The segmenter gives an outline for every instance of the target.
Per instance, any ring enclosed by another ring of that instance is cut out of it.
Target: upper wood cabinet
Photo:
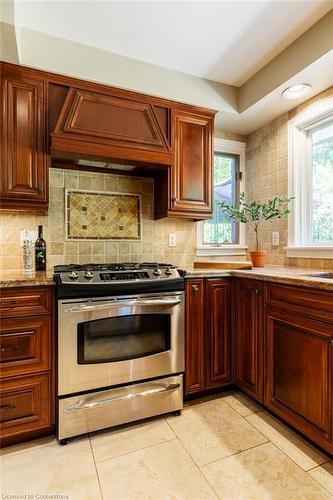
[[[259,401],[263,403],[263,291],[262,282],[250,279],[240,279],[236,278],[235,282],[234,339],[235,379],[235,385]]]
[[[170,214],[203,219],[212,217],[212,176],[213,154],[212,148],[213,128],[213,120],[212,116],[202,116],[195,114],[178,111],[174,113],[173,127],[174,147],[174,164],[171,169]]]
[[[1,85],[3,111],[2,116],[2,154],[1,209],[11,209],[43,214],[47,213],[48,191],[48,165],[50,157],[61,167],[79,168],[77,160],[87,160],[134,165],[133,175],[145,174],[155,178],[155,218],[170,216],[199,220],[210,218],[212,214],[212,179],[214,111],[122,89],[5,63],[1,63],[2,80]]]
[[[42,79],[32,77],[22,69],[18,68],[12,71],[2,64],[1,69],[2,74],[1,83],[2,105],[2,134],[1,138],[2,146],[1,205],[1,209],[20,210],[43,214],[47,213],[48,185],[47,157],[45,149],[46,125],[45,92],[45,85]]]

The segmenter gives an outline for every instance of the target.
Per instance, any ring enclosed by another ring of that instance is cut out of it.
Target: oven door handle
[[[114,402],[134,399],[140,397],[145,397],[150,396],[161,393],[178,389],[181,385],[178,383],[174,383],[172,384],[162,384],[157,388],[152,389],[148,389],[144,391],[136,393],[135,392],[113,397],[89,402],[84,400],[64,408],[64,413],[69,413],[76,412],[82,410],[90,409],[101,406],[105,406],[113,403]]]
[[[135,299],[137,300],[125,301],[115,301],[111,303],[106,304],[92,305],[86,305],[71,307],[63,311],[66,313],[80,312],[89,311],[95,311],[113,308],[125,307],[134,306],[174,306],[180,304],[182,300],[168,299]]]

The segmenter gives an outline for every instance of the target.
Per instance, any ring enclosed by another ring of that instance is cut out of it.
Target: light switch
[[[279,246],[279,232],[272,232],[272,246]]]
[[[168,246],[171,247],[176,247],[176,234],[174,233],[169,233],[168,240]]]

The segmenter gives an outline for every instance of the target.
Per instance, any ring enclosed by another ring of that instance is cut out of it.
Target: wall
[[[271,197],[288,193],[288,139],[287,135],[288,119],[295,117],[298,113],[302,112],[313,104],[333,94],[333,86],[326,91],[311,99],[263,127],[248,136],[246,152],[246,190],[248,199],[255,199],[261,201]],[[288,239],[288,222],[286,218],[271,222],[264,222],[260,234],[263,249],[268,253],[268,264],[298,266],[316,268],[333,268],[333,259],[303,259],[287,258],[284,249],[287,245]],[[271,231],[280,231],[280,247],[272,247],[271,242]],[[255,248],[254,232],[248,230],[248,245],[250,250]]]
[[[0,237],[0,269],[10,270],[22,268],[22,250],[19,245],[20,239],[20,230],[25,229],[37,229],[37,225],[43,225],[47,249],[47,267],[52,269],[55,264],[70,263],[141,261],[153,261],[166,262],[183,266],[193,263],[195,250],[195,224],[191,221],[172,219],[153,220],[153,194],[154,184],[152,179],[97,173],[81,172],[51,168],[50,173],[50,200],[48,216],[38,216],[4,213],[0,215],[1,226]],[[65,241],[65,222],[64,203],[65,187],[97,190],[102,191],[129,192],[142,194],[142,217],[143,229],[141,242],[113,241],[95,241],[91,242],[83,241]],[[173,248],[168,246],[168,236],[169,232],[176,232],[177,246]]]

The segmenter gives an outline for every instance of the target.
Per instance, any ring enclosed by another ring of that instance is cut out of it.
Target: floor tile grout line
[[[104,498],[103,492],[101,484],[96,462],[94,453],[91,440],[90,434],[88,434],[88,438],[91,451],[94,463],[94,465],[97,477],[99,487],[101,495],[101,499],[103,500]]]
[[[313,480],[322,488],[327,492],[329,493],[329,494],[333,499],[333,494],[322,484],[315,478],[310,475],[309,472],[310,471],[305,471],[309,476],[312,480]],[[311,470],[315,469],[316,467],[313,468],[313,469],[309,469]]]
[[[292,458],[283,450],[282,450],[278,444],[274,443],[271,439],[266,436],[260,431],[250,422],[246,419],[247,422],[255,429],[266,438],[270,442],[279,449],[279,451],[285,455],[287,457],[294,463],[302,470],[305,472],[309,472],[308,471],[325,464],[326,463],[330,461],[330,459],[315,466],[310,468],[311,469],[305,469],[302,467]],[[305,442],[309,445],[313,447],[314,446],[310,443]],[[294,446],[298,449],[296,445],[294,445]],[[294,436],[298,437],[296,434]],[[317,448],[314,449],[317,450]],[[320,450],[317,451],[320,452]]]
[[[146,450],[165,443],[168,443],[177,439],[178,439],[177,436],[173,437],[173,438],[156,443],[152,445],[145,446],[141,448],[135,449],[125,453],[121,453],[121,454],[98,461],[94,462],[97,464],[95,465],[98,465],[107,461],[119,458],[124,456],[129,455],[136,452]]]
[[[208,485],[214,493],[218,499],[222,500],[220,496],[219,496],[214,488],[209,481],[193,458],[185,446],[178,437],[177,439],[178,441],[188,456],[190,460]]]
[[[198,467],[202,468],[211,465],[215,463],[223,460],[228,458],[236,456],[248,451],[252,450],[261,446],[267,445],[269,443],[273,444],[268,439],[268,441],[253,446],[237,452],[233,453],[207,463],[203,464]]]

